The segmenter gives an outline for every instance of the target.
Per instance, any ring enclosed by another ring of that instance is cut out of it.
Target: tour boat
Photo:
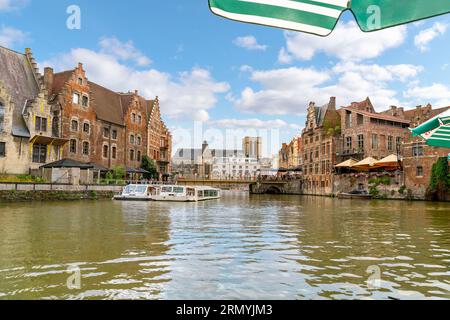
[[[218,199],[222,196],[219,189],[203,186],[190,186],[168,185],[162,185],[156,194],[151,195],[151,200],[156,201],[188,202],[194,202]]]
[[[194,202],[218,199],[221,197],[220,190],[214,188],[202,186],[197,186],[193,187],[189,186],[169,185],[153,185],[137,184],[139,185],[130,184],[125,187],[120,195],[115,196],[113,200],[136,201],[161,201],[184,202]]]
[[[138,184],[130,184],[123,189],[121,194],[114,197],[114,200],[138,201],[152,201],[151,196],[156,194],[159,192],[160,186],[156,185]]]

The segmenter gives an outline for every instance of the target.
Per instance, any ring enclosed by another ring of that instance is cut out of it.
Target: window
[[[82,78],[78,78],[78,83],[79,85],[83,85],[83,79]]]
[[[139,161],[140,163],[141,159],[141,153],[139,150],[137,153],[137,161]]]
[[[134,113],[132,113],[131,118],[131,120],[133,123],[136,122],[136,114]]]
[[[70,153],[72,153],[76,154],[77,152],[77,141],[75,139],[71,139],[73,140],[70,140]]]
[[[394,149],[394,144],[393,146],[394,141],[394,137],[392,136],[388,136],[388,149],[389,151],[393,151]]]
[[[412,149],[413,155],[413,157],[419,157],[424,155],[424,150],[422,145],[421,145],[415,144],[417,145],[414,145]]]
[[[89,142],[83,142],[83,155],[89,155]]]
[[[90,133],[90,124],[88,123],[84,123],[83,128],[83,132],[84,132],[88,134]]]
[[[372,134],[372,149],[377,149],[378,147],[378,135],[376,134]]]
[[[135,136],[134,135],[130,135],[130,142],[131,144],[135,144]]]
[[[75,104],[79,104],[80,102],[80,95],[78,93],[74,93],[73,96],[73,103]]]
[[[109,138],[110,134],[110,132],[109,128],[105,128],[107,127],[103,128],[103,137],[105,138]]]
[[[142,122],[142,116],[140,115],[138,115],[138,123],[141,124]]]
[[[142,142],[142,138],[139,136],[137,138],[137,145],[139,145],[140,146]]]
[[[33,145],[33,152],[32,156],[33,160],[31,160],[35,163],[44,163],[46,162],[47,150],[47,146],[45,145],[44,145],[37,144]]]
[[[348,128],[352,128],[352,113],[350,111],[346,111],[346,127]]]
[[[4,121],[5,109],[4,104],[0,102],[0,131],[3,131],[4,129]]]
[[[360,114],[357,114],[357,125],[363,125],[364,123],[364,116]]]
[[[130,150],[130,161],[134,161],[134,154],[135,154],[134,150]]]
[[[0,157],[5,157],[6,155],[6,143],[4,142],[0,142]]]
[[[78,121],[76,120],[72,120],[71,123],[71,130],[76,132],[77,130],[78,132]]]
[[[364,151],[364,135],[358,135],[358,148],[360,152]]]
[[[40,117],[36,117],[35,120],[35,130],[41,132],[46,132],[47,130],[47,118]]]
[[[351,150],[352,148],[352,137],[346,137],[346,148],[347,150]]]
[[[89,102],[89,98],[87,96],[83,96],[82,99],[82,106],[87,107]]]
[[[109,151],[109,147],[106,145],[104,145],[103,148],[103,156],[104,158],[108,158]]]
[[[117,138],[117,130],[113,129],[115,130],[112,130],[112,139],[116,140]]]
[[[116,159],[117,157],[117,147],[113,146],[115,147],[112,147],[112,159]]]
[[[416,169],[416,176],[419,177],[423,177],[424,173],[424,170],[422,166],[418,166]]]

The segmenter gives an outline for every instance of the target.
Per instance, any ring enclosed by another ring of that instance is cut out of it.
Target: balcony
[[[356,156],[364,155],[364,150],[360,149],[348,149],[341,152],[336,153],[337,156],[339,157]]]

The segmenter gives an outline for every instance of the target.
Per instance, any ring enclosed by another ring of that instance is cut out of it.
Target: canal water
[[[221,200],[199,203],[132,203],[112,201],[16,204],[0,204],[0,299],[362,299],[416,299],[427,298],[450,299],[450,204],[441,203],[341,200],[327,198],[292,196],[250,196],[244,193],[227,193]]]

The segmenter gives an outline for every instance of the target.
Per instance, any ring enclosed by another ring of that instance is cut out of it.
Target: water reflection
[[[201,203],[89,202],[0,205],[0,298],[89,299],[371,299],[450,298],[450,204],[348,201],[325,198],[291,196],[285,197],[249,196],[243,193],[229,193],[221,200]],[[66,285],[69,265],[79,266],[82,274],[82,289],[70,291]],[[374,267],[382,272],[378,287],[370,287],[367,281]]]

